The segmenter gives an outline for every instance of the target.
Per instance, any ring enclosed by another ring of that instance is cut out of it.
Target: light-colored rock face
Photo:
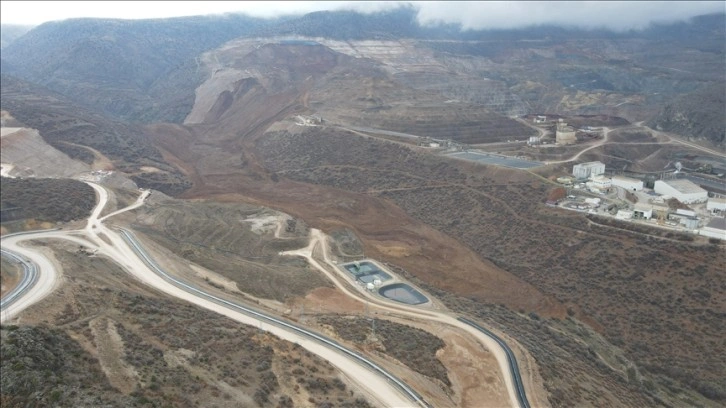
[[[277,67],[271,66],[269,72],[262,72],[245,61],[248,56],[266,45],[276,43],[283,39],[266,38],[262,39],[240,39],[231,41],[216,49],[205,53],[197,60],[197,69],[207,72],[207,78],[195,91],[196,96],[194,106],[183,122],[187,125],[203,123],[207,115],[224,92],[234,92],[239,81],[252,77],[265,87],[271,81],[270,75]],[[435,74],[449,71],[440,61],[435,59],[431,51],[417,47],[413,40],[387,41],[340,41],[321,38],[301,38],[301,40],[314,41],[335,52],[355,58],[364,58],[376,61],[385,72],[390,74],[423,72]]]
[[[7,176],[42,177],[71,177],[78,174],[90,171],[90,167],[86,164],[72,159],[46,143],[37,130],[28,128],[15,128],[2,127],[1,131],[0,148],[0,163],[2,161],[3,175]]]

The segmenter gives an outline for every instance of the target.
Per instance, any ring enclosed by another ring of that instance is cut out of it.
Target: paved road
[[[349,285],[350,279],[329,259],[328,247],[325,243],[326,237],[322,232],[316,229],[311,229],[311,240],[306,248],[282,252],[281,255],[299,256],[303,257],[314,267],[323,273],[345,294],[351,298],[363,302],[367,302],[366,307],[373,310],[378,310],[421,320],[426,320],[437,325],[444,324],[464,331],[471,335],[495,356],[503,377],[510,399],[510,406],[527,408],[519,403],[521,395],[526,400],[524,387],[522,383],[516,360],[508,347],[504,348],[502,344],[506,345],[499,337],[493,336],[491,332],[484,332],[468,323],[461,321],[459,317],[431,310],[398,304],[381,299],[362,288],[354,285]],[[325,265],[321,264],[312,254],[319,245],[322,250],[322,261]],[[510,363],[514,358],[515,364]],[[515,381],[519,377],[519,382]]]
[[[99,215],[107,203],[108,193],[104,188],[94,183],[86,182],[98,193],[99,201],[88,220],[86,227],[78,231],[51,231],[4,237],[3,248],[21,254],[37,264],[39,273],[38,283],[13,304],[18,306],[10,312],[3,310],[2,321],[6,321],[31,304],[43,298],[55,288],[58,274],[52,264],[42,254],[17,245],[24,239],[59,238],[73,241],[97,252],[97,256],[106,256],[115,261],[140,281],[168,294],[229,317],[242,323],[257,326],[281,338],[298,344],[337,367],[373,400],[384,406],[406,407],[426,405],[418,393],[371,361],[355,352],[346,349],[329,339],[253,309],[211,295],[198,288],[175,279],[161,270],[129,232],[119,233],[106,226],[101,222],[109,217],[138,207],[143,204],[143,198],[126,208],[99,219]],[[402,305],[392,305],[364,291],[355,294],[342,282],[347,282],[341,271],[329,261],[324,235],[319,230],[312,230],[309,246],[286,254],[303,256],[314,266],[330,277],[343,292],[355,299],[363,301],[367,297],[371,307],[417,319],[424,319],[436,324],[445,324],[466,331],[493,353],[504,376],[505,384],[509,393],[512,406],[528,407],[516,361],[510,349],[497,337],[451,315]],[[322,244],[325,267],[311,256],[318,244]]]
[[[372,361],[356,352],[346,348],[330,338],[308,330],[304,328],[260,311],[254,308],[230,301],[207,293],[195,286],[174,277],[164,271],[157,265],[130,231],[124,229],[120,229],[121,234],[136,252],[139,257],[158,275],[181,290],[204,299],[208,299],[217,304],[235,311],[241,312],[259,321],[271,324],[284,329],[288,329],[300,334],[342,353],[342,354],[355,360],[365,367],[369,368],[388,380],[403,393],[414,403],[427,406],[421,395],[398,378],[389,373]]]
[[[518,403],[521,408],[530,408],[530,405],[528,401],[516,358],[510,347],[499,337],[487,329],[481,326],[477,323],[464,317],[459,317],[458,320],[467,324],[473,327],[495,340],[506,353],[509,364],[513,382],[514,382],[516,389]]]
[[[0,300],[0,310],[6,310],[16,301],[20,298],[37,282],[38,274],[38,269],[35,264],[18,254],[5,249],[1,249],[2,256],[6,257],[16,264],[20,264],[22,268],[22,278],[20,282]]]
[[[37,283],[18,297],[8,309],[3,309],[1,322],[6,322],[26,308],[51,293],[58,281],[58,273],[50,261],[40,253],[18,245],[22,240],[56,238],[70,240],[95,251],[98,256],[106,256],[115,261],[140,281],[168,294],[229,317],[242,323],[258,327],[283,339],[297,344],[328,361],[339,369],[359,387],[371,400],[382,406],[399,407],[428,406],[413,389],[369,360],[323,337],[300,329],[278,319],[273,320],[248,307],[241,311],[241,306],[209,294],[188,284],[184,290],[178,286],[179,282],[170,281],[149,266],[154,261],[147,255],[140,259],[140,246],[129,244],[122,235],[106,227],[98,217],[108,201],[108,192],[96,183],[86,182],[98,193],[99,199],[84,229],[75,231],[43,231],[13,236],[3,237],[3,248],[28,258],[37,264],[38,276]],[[115,213],[116,214],[138,207],[139,200],[135,204]]]

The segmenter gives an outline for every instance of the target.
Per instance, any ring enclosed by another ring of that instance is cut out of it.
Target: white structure
[[[625,220],[632,219],[634,214],[633,211],[623,210],[618,210],[618,211],[616,215],[616,219]]]
[[[593,161],[595,162],[590,162],[578,164],[573,167],[573,175],[578,179],[586,179],[592,176],[604,174],[605,170],[605,164],[598,161]]]
[[[556,135],[556,143],[565,145],[570,144],[574,144],[576,141],[576,133],[573,127],[567,126],[567,123],[562,120],[564,119],[559,119],[556,128],[555,137]]]
[[[671,196],[681,202],[685,204],[706,202],[708,198],[708,194],[706,190],[703,189],[694,183],[686,179],[675,179],[673,180],[657,180],[654,185],[654,191],[659,194]]]
[[[726,210],[726,198],[709,198],[706,205],[707,210],[711,211],[713,213],[721,212],[725,212]]]
[[[709,223],[700,230],[700,234],[703,235],[723,240],[726,240],[726,218],[721,217],[717,217],[712,219]]]
[[[636,203],[634,207],[634,218],[645,219],[652,219],[653,209],[652,205],[642,203]]]
[[[612,185],[620,187],[628,191],[638,191],[642,190],[644,186],[643,181],[632,178],[621,176],[613,176],[611,179]]]
[[[687,229],[696,229],[699,225],[699,221],[697,217],[681,214],[676,213],[669,215],[669,219],[677,221]]]
[[[595,207],[597,207],[600,205],[601,201],[601,199],[599,198],[585,198],[585,203],[589,204]]]
[[[696,217],[696,215],[695,211],[682,209],[676,209],[676,214],[691,217]]]
[[[592,179],[586,183],[587,187],[591,190],[596,190],[601,192],[609,189],[612,185],[610,178],[604,176],[599,175],[590,178]]]

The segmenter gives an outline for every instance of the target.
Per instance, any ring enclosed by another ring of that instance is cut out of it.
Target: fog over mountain
[[[722,2],[582,2],[435,2],[420,4],[417,18],[420,24],[427,25],[442,23],[450,23],[461,24],[463,29],[495,29],[518,28],[536,25],[560,25],[566,27],[609,29],[617,31],[646,28],[653,23],[660,23],[682,21],[698,15],[724,11]]]
[[[242,13],[253,17],[268,18],[283,16],[297,16],[316,11],[328,11],[345,10],[363,13],[374,13],[402,7],[414,7],[417,11],[417,21],[423,25],[452,24],[459,25],[463,29],[496,29],[519,28],[537,25],[558,25],[569,27],[607,29],[619,31],[645,28],[654,23],[668,23],[687,20],[697,15],[724,12],[723,2],[628,2],[624,1],[590,2],[579,1],[517,2],[366,2],[333,1],[329,2],[288,1],[268,2],[179,2],[171,9],[166,2],[149,1],[141,3],[129,2],[2,2],[2,24],[28,24],[35,25],[45,22],[82,17],[134,19],[161,18],[231,13]]]
[[[363,364],[339,360],[340,352],[315,361],[305,348],[313,339],[290,330],[296,345],[262,332],[287,325],[265,322],[237,327],[223,317],[165,298],[188,283],[157,291],[145,264],[189,283],[189,297],[204,291],[322,334],[388,370],[424,399],[420,406],[463,407],[726,407],[726,242],[719,239],[724,214],[723,201],[704,202],[706,191],[690,190],[659,196],[655,182],[683,177],[715,195],[726,193],[726,15],[721,2],[2,2],[2,47],[0,56],[0,125],[2,125],[2,250],[13,250],[15,240],[31,240],[64,266],[53,292],[10,322],[6,306],[8,287],[23,288],[21,267],[4,259],[1,267],[0,406],[413,406],[395,401],[367,401],[386,397],[367,375],[335,371]],[[600,174],[588,184],[571,176],[581,176],[578,163],[599,162]],[[28,33],[7,25],[22,11],[38,21]],[[483,340],[458,325],[473,322],[502,339]],[[8,233],[57,227],[55,232],[6,238]],[[115,236],[119,227],[128,230],[127,240]],[[359,268],[364,260],[382,271]],[[405,314],[391,305],[407,302]],[[55,242],[69,233],[71,243]]]

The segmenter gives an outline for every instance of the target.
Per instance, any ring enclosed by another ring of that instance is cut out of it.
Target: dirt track
[[[115,261],[140,281],[165,293],[170,295],[224,315],[242,323],[259,327],[285,340],[296,343],[323,358],[338,368],[349,378],[354,379],[359,388],[363,390],[370,399],[386,406],[412,406],[411,402],[385,380],[347,357],[297,333],[276,326],[264,325],[258,320],[184,291],[161,278],[150,270],[118,234],[105,226],[98,217],[108,200],[108,192],[103,188],[93,183],[89,183],[99,195],[99,201],[83,231],[56,232],[45,232],[24,236],[18,236],[3,240],[3,245],[28,257],[38,264],[41,270],[39,281],[28,294],[5,310],[2,315],[2,322],[8,321],[30,305],[37,302],[52,292],[59,282],[59,275],[54,265],[44,256],[38,252],[21,248],[17,243],[32,236],[33,239],[56,238],[66,239],[85,244],[99,255],[107,256]],[[117,214],[137,207],[144,202],[141,198],[134,204],[113,214]],[[89,238],[89,242],[68,234],[79,234]],[[148,193],[144,192],[141,197],[145,197]]]

